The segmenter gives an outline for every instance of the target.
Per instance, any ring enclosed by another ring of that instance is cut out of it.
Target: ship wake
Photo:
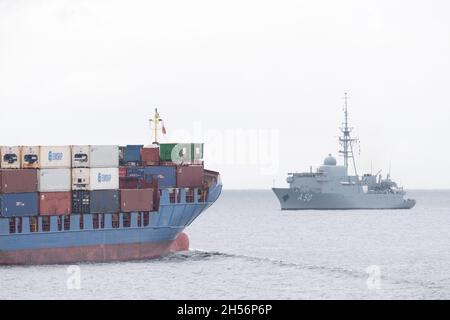
[[[258,263],[271,264],[275,266],[300,269],[303,270],[307,270],[326,271],[336,273],[344,274],[350,277],[357,278],[367,278],[367,273],[357,271],[343,268],[303,264],[295,262],[291,262],[275,259],[260,257],[246,255],[225,253],[216,251],[207,251],[193,249],[189,251],[179,252],[160,258],[160,261],[180,262],[187,261],[200,261],[216,259],[240,259],[252,263]]]
[[[345,277],[362,280],[362,281],[366,282],[369,276],[366,270],[358,270],[341,267],[331,266],[317,265],[286,261],[275,259],[239,254],[233,254],[215,251],[208,251],[196,249],[187,251],[174,253],[159,259],[162,261],[179,262],[192,261],[201,261],[219,259],[237,259],[256,264],[270,264],[277,267],[318,272],[332,274],[336,277]],[[415,287],[432,288],[436,287],[436,283],[432,282],[415,281],[408,279],[403,279],[395,277],[387,277],[383,274],[382,279],[383,284],[400,285],[411,287]]]

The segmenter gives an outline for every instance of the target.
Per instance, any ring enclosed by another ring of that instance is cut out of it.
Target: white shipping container
[[[39,150],[39,146],[22,146],[20,151],[21,157],[21,167],[24,168],[39,168],[39,163],[40,165],[39,158],[40,154]]]
[[[86,168],[76,168],[72,169],[72,190],[88,190],[89,188],[90,176],[90,169]]]
[[[71,168],[71,150],[70,146],[40,146],[40,168]]]
[[[5,168],[18,169],[20,168],[20,148],[17,146],[2,146],[0,149],[1,160],[0,165],[1,168]]]
[[[72,167],[82,167],[89,168],[87,167],[98,168],[113,168],[119,166],[119,147],[116,145],[92,145],[90,146],[72,146]]]
[[[71,190],[71,169],[40,169],[38,175],[38,192],[66,192]]]
[[[88,190],[104,190],[119,189],[119,168],[90,168],[90,177]]]
[[[90,145],[90,168],[119,168],[119,145]]]
[[[90,167],[90,146],[86,145],[80,146],[75,145],[71,147],[72,160],[72,167],[75,168],[86,168]]]

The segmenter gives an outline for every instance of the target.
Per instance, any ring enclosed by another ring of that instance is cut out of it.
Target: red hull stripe
[[[185,233],[181,233],[176,240],[157,243],[142,243],[124,244],[102,245],[61,248],[51,248],[9,251],[0,251],[0,265],[28,265],[51,264],[64,264],[82,262],[99,262],[122,261],[146,259],[154,258],[166,255],[172,252],[189,250],[189,239]]]

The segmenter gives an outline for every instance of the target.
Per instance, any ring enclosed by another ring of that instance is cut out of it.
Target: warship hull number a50
[[[384,180],[381,175],[364,174],[361,178],[357,173],[353,149],[353,143],[357,140],[350,136],[351,130],[348,125],[347,94],[345,94],[345,119],[342,129],[342,135],[339,140],[342,147],[341,153],[344,158],[344,166],[337,165],[336,159],[330,155],[325,159],[323,165],[318,168],[316,172],[289,173],[287,180],[290,188],[272,188],[279,200],[283,210],[334,210],[357,209],[409,209],[415,206],[416,202],[412,199],[404,199],[405,191],[390,179],[389,173]],[[354,175],[348,175],[349,160],[352,160],[355,171]]]

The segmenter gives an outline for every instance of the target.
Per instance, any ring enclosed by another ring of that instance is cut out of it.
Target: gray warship
[[[347,94],[344,96],[344,122],[341,128],[342,136],[338,139],[342,148],[339,152],[344,157],[344,165],[337,165],[337,159],[330,154],[325,159],[322,165],[313,173],[312,166],[309,172],[297,173],[289,173],[287,178],[288,188],[273,188],[273,191],[279,200],[282,210],[337,210],[360,209],[412,209],[417,202],[412,199],[405,199],[405,191],[391,180],[389,173],[384,180],[379,171],[376,175],[368,174],[358,175],[353,149],[357,139],[351,137],[351,129],[348,124]],[[354,175],[348,175],[350,159],[353,163]]]

